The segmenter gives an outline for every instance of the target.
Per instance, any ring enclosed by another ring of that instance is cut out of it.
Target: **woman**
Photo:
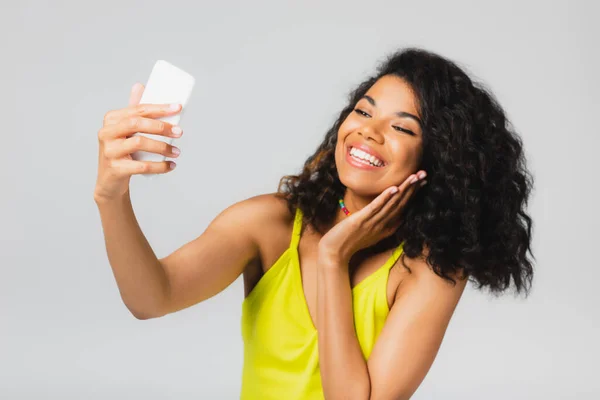
[[[170,162],[154,163],[133,161],[129,155],[138,149],[176,157],[177,148],[143,137],[130,137],[135,131],[176,137],[172,126],[154,119],[175,112],[166,105],[138,105],[143,87],[133,88],[129,107],[107,113],[99,133],[100,150],[98,178],[94,195],[101,215],[109,260],[124,302],[137,319],[156,318],[188,307],[216,295],[243,273],[246,296],[243,306],[244,361],[242,399],[408,399],[414,393],[432,364],[456,306],[468,281],[499,294],[513,285],[518,292],[529,290],[533,275],[530,246],[532,221],[525,211],[533,180],[526,169],[521,140],[511,129],[504,112],[489,93],[477,85],[453,62],[425,50],[409,49],[390,55],[377,72],[354,89],[347,104],[315,153],[306,162],[300,175],[283,177],[278,193],[258,195],[233,205],[216,217],[202,235],[164,258],[157,259],[136,222],[127,190],[131,174],[170,172]]]

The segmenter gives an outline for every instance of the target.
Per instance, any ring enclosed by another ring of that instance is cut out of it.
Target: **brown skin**
[[[160,154],[169,157],[179,157],[179,149],[175,146],[159,141],[139,136],[131,136],[137,132],[143,132],[175,138],[181,137],[182,131],[180,127],[155,119],[180,112],[181,104],[175,104],[173,109],[170,104],[139,104],[145,87],[139,83],[132,87],[128,107],[107,112],[104,117],[103,124],[98,133],[99,149],[97,182],[94,192],[95,201],[112,201],[128,193],[130,177],[135,174],[144,174],[148,173],[159,174],[170,172],[176,166],[172,161],[152,162],[133,161],[131,154],[139,150]]]
[[[374,244],[393,233],[402,216],[402,210],[420,185],[417,180],[425,178],[425,171],[416,171],[422,155],[422,133],[418,120],[415,97],[407,84],[397,77],[387,76],[377,81],[357,104],[358,113],[352,112],[339,129],[336,150],[336,166],[341,180],[347,188],[344,199],[353,215],[347,216],[339,210],[334,226],[318,241],[316,258],[317,282],[317,319],[320,371],[325,397],[331,399],[408,399],[420,385],[435,358],[450,319],[465,287],[466,279],[459,280],[454,287],[432,272],[423,257],[405,260],[412,272],[407,275],[401,266],[403,273],[398,282],[391,275],[388,284],[389,316],[369,358],[365,361],[355,332],[351,290],[356,272],[351,266],[351,260],[359,251]],[[383,167],[369,170],[354,167],[345,159],[348,145],[365,144],[386,163]],[[390,284],[396,284],[394,298],[390,301]],[[417,117],[406,118],[406,112]],[[359,262],[358,271],[363,268]]]
[[[359,100],[355,107],[339,128],[335,155],[337,168],[340,180],[348,189],[344,198],[345,205],[351,212],[363,208],[386,189],[394,185],[399,185],[410,175],[417,172],[422,153],[422,132],[420,124],[412,118],[407,117],[401,118],[395,114],[398,110],[418,116],[416,100],[409,85],[399,78],[392,76],[385,76],[379,79],[365,94],[375,101],[376,105],[372,105],[366,98]],[[366,144],[383,157],[387,165],[374,172],[360,170],[345,162],[346,145],[357,142]],[[346,215],[339,212],[337,222]],[[409,130],[411,134],[402,130]]]
[[[349,268],[352,254],[393,231],[365,234],[358,239],[355,222],[389,224],[401,217],[401,207],[420,184],[408,182],[417,171],[421,157],[422,135],[419,123],[410,118],[399,118],[394,112],[401,111],[418,116],[415,98],[407,84],[397,77],[382,77],[366,94],[376,101],[376,107],[363,98],[355,106],[367,114],[352,112],[340,127],[336,152],[336,163],[341,181],[348,189],[344,197],[346,205],[353,213],[349,218],[340,209],[334,222],[322,235],[309,227],[304,228],[299,245],[303,289],[311,318],[316,326],[339,340],[318,350],[323,354],[322,379],[328,398],[409,398],[427,373],[437,353],[447,326],[466,283],[463,279],[455,287],[448,284],[432,272],[422,257],[405,260],[412,273],[397,263],[390,272],[387,289],[390,314],[367,365],[361,357],[352,325],[350,290],[376,270],[390,257],[392,250],[362,258]],[[122,157],[138,149],[168,153],[169,149],[155,142],[126,146],[127,140],[101,141],[99,177],[95,192],[104,230],[109,258],[123,300],[134,316],[140,319],[156,318],[191,306],[218,294],[243,273],[246,296],[289,245],[294,220],[284,201],[272,193],[253,197],[230,206],[216,217],[202,234],[164,258],[157,259],[136,223],[125,182],[133,173],[149,172],[134,161]],[[345,162],[346,144],[356,142],[365,143],[377,151],[386,162],[386,166],[376,171],[362,171]],[[129,108],[112,112],[113,121],[129,118],[135,111],[142,92],[132,90]],[[130,125],[113,123],[103,137],[127,137]],[[169,128],[151,123],[151,117],[143,122],[154,129],[136,130],[159,134]],[[400,187],[399,191],[394,197],[381,194],[392,186]],[[346,365],[345,374],[333,373],[339,363]],[[168,172],[167,166],[155,165],[156,171]],[[112,148],[113,159],[106,155],[106,148]],[[414,135],[397,129],[409,129]]]
[[[272,193],[251,198],[234,205],[217,217],[200,237],[160,261],[170,271],[172,294],[187,292],[182,285],[189,286],[196,295],[189,301],[181,301],[174,297],[170,309],[177,310],[203,300],[220,292],[243,271],[246,296],[289,244],[293,221],[284,201],[277,198]],[[348,208],[353,212],[366,205],[387,188],[401,183],[413,174],[420,160],[422,135],[419,123],[410,118],[400,118],[395,115],[395,111],[404,111],[418,116],[415,100],[410,87],[397,77],[383,77],[366,93],[377,102],[376,108],[365,99],[359,101],[355,107],[371,117],[352,112],[338,130],[338,143],[336,149],[336,163],[341,181],[348,187],[344,200]],[[316,322],[316,282],[318,246],[322,236],[309,227],[304,230],[299,246],[305,294],[312,319]],[[375,149],[385,160],[387,165],[379,172],[365,172],[348,165],[344,160],[345,144],[360,139]],[[388,251],[361,260],[359,264],[353,267],[352,286],[356,285],[385,262],[393,250]],[[231,263],[237,260],[235,251],[228,247],[231,240],[244,235],[248,235],[239,241],[249,243],[254,242],[254,251],[248,264],[232,267]],[[393,304],[396,290],[407,270],[395,267],[391,272],[388,287],[388,303]],[[221,281],[220,273],[227,274],[224,282],[204,295],[202,289],[211,287],[212,280]],[[254,221],[248,221],[246,230],[237,228],[239,221],[253,216]],[[339,209],[335,224],[348,217]],[[399,131],[398,127],[412,131],[415,136]]]

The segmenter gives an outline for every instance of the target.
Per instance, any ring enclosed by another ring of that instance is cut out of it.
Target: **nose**
[[[365,123],[358,133],[366,139],[364,140],[373,140],[381,145],[383,142],[383,136],[378,126],[377,127],[377,122],[373,121],[368,121],[370,122]]]

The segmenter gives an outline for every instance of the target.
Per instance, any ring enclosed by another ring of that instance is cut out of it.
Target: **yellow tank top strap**
[[[293,228],[292,236],[290,244],[290,248],[297,248],[300,239],[302,227],[302,224],[303,214],[299,206],[296,210]]]
[[[395,249],[391,257],[389,258],[384,266],[385,269],[388,270],[392,268],[395,264],[401,254],[403,250],[404,241],[403,240]]]
[[[302,211],[299,207],[296,209],[294,222],[292,235],[290,244],[290,248],[297,248],[301,236],[303,217]],[[392,268],[401,254],[403,250],[404,241],[398,245],[391,256],[381,268],[383,270],[388,270]]]

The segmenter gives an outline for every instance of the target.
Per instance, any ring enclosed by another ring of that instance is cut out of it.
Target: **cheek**
[[[344,121],[340,126],[339,131],[343,134],[350,132],[359,128],[361,124],[360,125],[359,121],[354,118],[350,115]]]
[[[339,130],[337,130],[343,134],[354,131],[355,130],[360,128],[360,127],[363,123],[360,118],[355,112],[351,112],[344,120],[340,126]]]
[[[338,133],[338,136],[334,154],[335,159],[336,167],[339,170],[341,163],[342,160],[345,155],[345,146],[344,137],[342,136]]]
[[[336,161],[338,161],[337,157],[345,155],[344,154],[346,141],[348,136],[351,131],[346,123],[343,123],[338,130],[336,140],[336,149],[335,151]]]
[[[396,143],[392,151],[394,175],[400,178],[405,175],[407,176],[413,173],[417,170],[420,163],[421,155],[421,149],[420,144],[412,143],[408,143],[405,141],[401,143]]]

